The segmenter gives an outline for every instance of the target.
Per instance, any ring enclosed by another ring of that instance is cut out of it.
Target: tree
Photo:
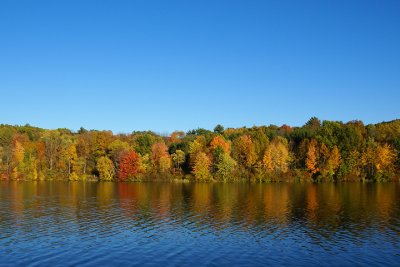
[[[59,144],[55,160],[55,165],[56,169],[55,172],[59,172],[60,173],[56,175],[70,176],[72,174],[73,170],[73,169],[77,169],[76,165],[78,158],[75,144],[75,140],[69,135],[60,135],[59,138]]]
[[[247,135],[243,135],[236,139],[233,144],[234,149],[233,150],[233,155],[237,162],[242,166],[247,167],[245,168],[250,168],[254,165],[257,160],[257,156],[256,154],[254,145],[251,138]]]
[[[77,133],[79,134],[83,134],[87,132],[88,132],[85,128],[81,126]]]
[[[222,125],[218,124],[219,125],[215,126],[214,131],[215,133],[222,134],[224,131],[224,127]]]
[[[134,150],[141,155],[150,154],[151,152],[151,148],[154,143],[161,141],[161,138],[155,135],[154,133],[150,132],[134,132],[132,138],[133,136],[134,146]]]
[[[314,117],[301,127],[292,127],[285,125],[279,127],[275,125],[234,128],[224,129],[220,124],[213,131],[198,129],[186,133],[177,131],[168,136],[163,136],[149,131],[115,135],[110,131],[101,131],[80,129],[77,133],[67,129],[47,130],[28,125],[16,126],[0,124],[0,179],[23,179],[32,180],[59,179],[72,180],[83,179],[88,175],[99,175],[102,180],[111,179],[117,174],[119,179],[155,177],[161,173],[163,178],[169,176],[172,165],[176,176],[192,173],[195,178],[201,180],[211,179],[213,174],[216,179],[225,180],[238,176],[250,179],[282,175],[288,173],[297,175],[307,171],[313,178],[328,178],[332,180],[368,179],[373,181],[386,180],[400,173],[400,120],[365,125],[360,121],[352,121],[345,123],[338,121],[321,121]],[[132,151],[137,152],[134,156],[125,154]],[[124,164],[121,168],[121,161],[124,154]]]
[[[307,122],[305,125],[305,126],[311,128],[315,128],[313,129],[320,127],[321,125],[321,121],[316,117],[311,117]]]
[[[336,173],[341,163],[341,157],[340,152],[337,146],[334,146],[330,154],[326,164],[326,174],[327,172],[328,176],[333,177]]]
[[[197,139],[190,143],[189,146],[189,156],[190,162],[191,167],[193,167],[196,161],[197,155],[202,152],[203,152],[204,148],[204,145],[202,141],[198,137]]]
[[[68,175],[71,175],[72,168],[75,164],[76,163],[78,158],[76,148],[77,147],[73,144],[69,144],[69,145],[67,148],[65,156],[67,160],[68,164]]]
[[[204,152],[200,152],[197,156],[195,162],[192,173],[194,174],[196,180],[209,180],[211,177],[210,171],[211,161],[208,156]]]
[[[229,180],[227,179],[233,178],[235,169],[236,169],[237,163],[234,159],[229,156],[229,154],[223,153],[219,161],[216,165],[217,170],[216,173],[217,177],[224,181]]]
[[[38,179],[37,161],[35,157],[34,156],[30,156],[27,162],[28,168],[28,173],[27,178],[34,181]]]
[[[289,164],[291,160],[291,157],[286,139],[280,138],[276,138],[268,145],[263,158],[262,163],[264,169],[268,172],[280,173],[284,173],[288,172],[289,168]]]
[[[109,181],[113,180],[115,173],[115,171],[113,163],[108,157],[104,156],[103,156],[98,159],[96,167],[99,173],[100,180],[105,181]]]
[[[180,168],[180,167],[185,161],[185,155],[184,151],[177,149],[171,156],[174,163],[174,166],[176,170]]]
[[[341,122],[331,121],[325,121],[327,120],[323,121],[322,126],[318,129],[318,133],[316,137],[319,142],[322,143],[326,144],[329,148],[333,148],[334,145],[339,146],[341,145],[344,140],[345,142],[345,133],[343,124]]]
[[[21,143],[17,140],[15,140],[13,145],[12,154],[12,158],[15,163],[18,164],[22,162],[24,158],[24,152],[25,150]]]
[[[386,144],[379,144],[376,148],[376,152],[375,160],[374,164],[377,172],[380,174],[388,174],[392,172],[393,172],[394,166],[396,159],[396,152],[390,145]]]
[[[91,138],[91,154],[96,158],[103,156],[106,156],[108,147],[112,141],[113,137],[113,133],[110,131],[92,131],[90,132]]]
[[[231,150],[231,148],[230,143],[225,140],[222,136],[218,135],[214,136],[210,143],[210,147],[213,158],[214,165],[213,166],[213,172],[215,171],[214,168],[218,169],[217,163],[218,164],[222,159],[220,158],[224,156],[222,155],[225,154],[229,155]]]
[[[319,153],[319,157],[318,161],[321,171],[324,172],[324,170],[323,170],[326,166],[328,160],[330,156],[330,152],[329,148],[324,144],[326,143],[322,143],[320,146]]]
[[[345,161],[347,163],[343,166],[345,167],[345,172],[343,173],[350,176],[354,176],[358,177],[361,176],[362,170],[362,157],[360,151],[354,149],[352,150],[351,150]]]
[[[218,135],[213,138],[210,143],[210,147],[213,152],[218,148],[220,148],[222,149],[224,153],[230,154],[230,145],[222,136]]]
[[[363,171],[368,179],[370,179],[374,178],[376,172],[375,165],[375,153],[377,144],[372,140],[369,140],[367,144],[366,148],[364,148],[361,154],[361,164],[363,168]]]
[[[269,145],[268,130],[265,128],[257,128],[251,131],[251,139],[254,145],[255,151],[258,159],[259,158],[263,158],[265,150],[266,150],[268,143]],[[269,133],[269,136],[270,134],[272,139],[274,134],[270,133]]]
[[[82,170],[83,174],[86,174],[87,164],[87,163],[91,156],[90,153],[90,148],[89,135],[86,130],[85,132],[84,130],[83,134],[78,137],[78,139],[76,143],[76,147],[77,153]]]
[[[21,143],[17,140],[16,139],[13,143],[12,154],[12,168],[13,166],[12,173],[12,177],[13,179],[17,179],[19,176],[19,172],[18,168],[19,168],[23,167],[21,166],[24,159],[25,150],[24,149]]]
[[[312,139],[309,144],[307,154],[306,162],[306,166],[308,170],[312,175],[316,174],[319,170],[319,169],[317,165],[318,157],[319,159],[317,148],[317,141],[314,139]]]
[[[291,153],[289,151],[287,140],[283,138],[277,138],[277,140],[273,142],[275,147],[273,155],[274,161],[274,166],[275,172],[280,173],[287,173],[289,169],[289,165],[292,159]]]
[[[119,166],[118,171],[118,177],[120,181],[125,181],[126,179],[133,178],[139,173],[140,169],[140,162],[139,155],[134,151],[130,151],[128,152],[124,152],[121,157]]]
[[[365,174],[368,179],[377,179],[386,178],[394,172],[395,165],[397,153],[389,144],[382,144],[378,143],[373,140],[369,140],[366,147],[362,152],[361,157],[361,162]]]
[[[165,144],[164,142],[158,142],[154,144],[153,143],[152,148],[151,158],[153,165],[153,167],[156,172],[161,174],[165,173],[170,170],[171,166],[171,158],[168,152],[168,148]]]
[[[121,139],[117,139],[110,143],[110,144],[108,147],[110,157],[113,161],[117,169],[119,168],[120,159],[122,155],[126,152],[130,150],[130,145],[126,142],[119,140]]]
[[[185,137],[185,133],[182,131],[176,131],[172,133],[170,137],[170,142],[174,143],[175,142],[179,142]]]
[[[48,161],[48,166],[49,170],[53,170],[53,167],[59,152],[62,143],[61,139],[61,135],[59,131],[57,130],[50,130],[52,131],[47,131],[43,134],[42,138],[45,146],[45,155]]]

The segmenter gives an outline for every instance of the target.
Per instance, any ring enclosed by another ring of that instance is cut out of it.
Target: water
[[[400,187],[398,183],[382,184],[362,184],[356,183],[336,184],[185,184],[163,183],[92,183],[70,182],[0,182],[0,266],[210,266],[329,265],[336,266],[371,265],[400,266]]]

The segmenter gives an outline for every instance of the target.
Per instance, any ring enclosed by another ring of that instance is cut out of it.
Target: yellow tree
[[[78,159],[76,147],[74,144],[69,144],[67,148],[65,156],[68,164],[68,175],[71,175],[72,171],[74,171],[76,176],[76,168],[72,168],[76,166],[77,159]]]
[[[53,170],[53,168],[55,164],[56,159],[59,157],[59,153],[61,150],[62,143],[61,134],[58,130],[50,130],[43,133],[42,138],[44,145],[45,151],[45,156],[48,161],[48,166],[49,170]]]
[[[255,149],[254,143],[252,141],[251,137],[247,135],[243,135],[238,138],[234,141],[234,146],[233,155],[239,164],[248,168],[250,168],[254,165],[257,160],[257,155]]]
[[[211,161],[208,156],[204,152],[200,152],[197,156],[195,162],[192,172],[194,175],[196,180],[209,180],[211,177],[210,171]]]
[[[197,139],[190,143],[189,146],[189,162],[191,167],[193,167],[196,161],[197,155],[202,152],[204,151],[204,143],[202,139],[201,138],[197,138]]]
[[[13,146],[12,150],[13,160],[15,162],[18,164],[23,161],[24,157],[24,154],[25,150],[22,145],[18,140],[15,140]]]
[[[290,153],[289,150],[288,144],[286,139],[281,139],[281,141],[277,142],[273,142],[275,143],[274,164],[274,169],[278,172],[284,173],[288,172],[290,163],[292,158]]]
[[[179,169],[182,163],[183,164],[185,161],[185,152],[181,150],[177,149],[171,156],[174,163],[175,170]]]
[[[271,144],[267,146],[263,157],[262,164],[263,169],[267,172],[272,172],[274,171],[273,160],[273,147]]]
[[[326,143],[322,143],[320,146],[319,153],[318,165],[320,170],[323,175],[326,175],[328,171],[328,168],[327,163],[330,156],[330,152],[329,148],[324,144]]]
[[[370,141],[367,146],[366,149],[363,150],[361,156],[361,164],[367,177],[370,178],[375,176],[375,160],[376,152],[375,154],[376,148],[376,143],[372,141]]]
[[[142,156],[139,154],[138,153],[139,158],[138,161],[138,172],[142,174],[148,174],[151,172],[152,166],[151,168],[150,156],[147,154],[146,154]]]
[[[89,138],[90,136],[86,133],[85,133],[80,136],[79,137],[76,144],[77,153],[79,157],[79,162],[81,166],[83,174],[86,174],[87,164],[90,157],[90,143]]]
[[[111,181],[114,177],[115,173],[115,169],[113,163],[108,157],[102,156],[97,161],[96,167],[98,171],[100,176],[100,180],[105,181]]]
[[[19,168],[23,167],[21,166],[24,159],[25,151],[25,150],[21,143],[17,140],[16,139],[13,143],[12,152],[12,167],[13,165],[12,174],[12,178],[14,179],[18,178],[19,174],[18,168]]]
[[[341,163],[341,157],[339,149],[338,150],[337,146],[334,146],[332,150],[326,163],[326,173],[331,177],[335,175]]]
[[[29,161],[29,165],[30,173],[29,175],[30,179],[35,180],[39,179],[38,178],[37,163],[37,161],[35,157],[31,157]]]
[[[263,168],[268,172],[282,173],[286,173],[289,169],[289,165],[292,157],[291,157],[286,139],[280,138],[276,138],[267,146],[262,162]]]
[[[376,148],[374,160],[374,164],[377,172],[380,173],[389,173],[393,171],[394,165],[396,158],[396,152],[390,145],[386,144],[380,145],[382,144],[378,144]]]

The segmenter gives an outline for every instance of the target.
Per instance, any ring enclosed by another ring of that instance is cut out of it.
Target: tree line
[[[66,129],[47,130],[28,125],[22,126],[0,125],[0,180],[51,180],[55,179],[74,180],[99,179],[103,181],[131,181],[179,179],[201,181],[231,181],[238,180],[261,181],[291,181],[296,180],[319,181],[383,181],[397,179],[400,172],[400,120],[365,125],[360,121],[352,121],[345,123],[337,121],[321,121],[314,116],[302,127],[278,126],[273,125],[236,128],[226,128],[218,124],[213,131],[200,128],[186,132],[177,131],[165,137],[150,131],[136,131],[130,134],[114,134],[110,131],[87,130],[83,128],[76,132]]]

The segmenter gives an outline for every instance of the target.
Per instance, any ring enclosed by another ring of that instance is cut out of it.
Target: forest
[[[148,131],[136,131],[129,134],[114,134],[110,131],[87,130],[81,127],[77,132],[66,129],[47,130],[28,125],[22,126],[0,125],[0,180],[63,180],[138,181],[197,181],[202,182],[221,181],[225,182],[234,181],[268,182],[299,181],[321,182],[326,181],[393,181],[399,179],[400,169],[400,120],[364,125],[363,121],[352,121],[345,123],[338,121],[321,121],[313,116],[302,127],[278,126],[273,125],[224,129],[223,125],[217,125],[213,131],[201,128],[185,132],[177,131],[167,136]]]

